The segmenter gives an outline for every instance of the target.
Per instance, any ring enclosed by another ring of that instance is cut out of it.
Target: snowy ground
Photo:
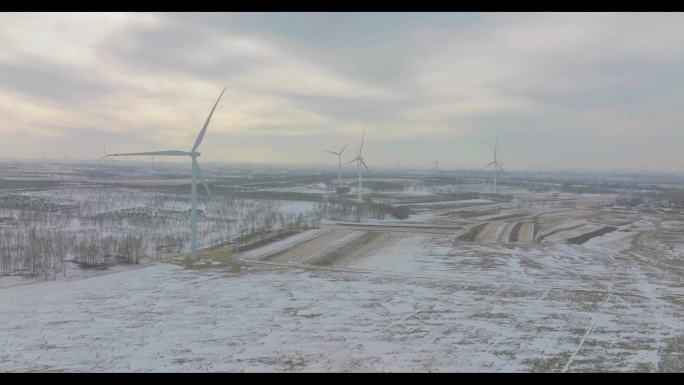
[[[68,279],[31,283],[11,277],[0,286],[0,371],[342,371],[346,372],[411,371],[546,371],[550,372],[615,371],[684,371],[684,224],[679,217],[664,218],[597,206],[607,197],[569,194],[549,200],[547,194],[519,193],[512,202],[494,202],[486,199],[448,200],[410,204],[414,214],[405,220],[391,219],[354,223],[324,221],[320,228],[298,233],[237,255],[238,262],[188,266],[159,262],[134,267],[124,266]],[[272,207],[287,214],[308,213],[315,207],[311,202],[281,201]],[[324,185],[300,186],[300,191],[323,191]],[[409,193],[418,196],[425,191],[417,188]],[[225,249],[212,250],[216,256]]]
[[[162,263],[134,270],[71,281],[45,282],[0,290],[0,371],[488,371],[681,371],[684,367],[684,300],[684,285],[681,274],[669,273],[646,263],[616,255],[591,254],[571,244],[546,253],[523,247],[511,249],[500,245],[483,248],[473,243],[454,249],[442,234],[419,234],[437,241],[425,249],[414,241],[387,245],[393,253],[370,254],[344,267],[282,266],[258,262],[193,269]],[[313,236],[299,236],[304,245],[327,233],[314,229]],[[301,243],[290,243],[285,247],[298,247]]]

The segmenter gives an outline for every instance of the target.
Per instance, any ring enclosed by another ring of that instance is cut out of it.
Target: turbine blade
[[[182,151],[172,150],[168,151],[144,152],[134,153],[110,154],[107,156],[151,156],[149,155],[158,156],[187,156],[192,155],[188,152]]]
[[[195,143],[192,148],[191,152],[195,152],[201,143],[205,135],[207,127],[216,108],[219,102],[227,87],[226,85],[222,91],[217,100],[206,120],[205,123],[198,136]]]
[[[358,161],[359,160],[361,159],[358,157],[354,159],[344,163],[345,164],[346,164]]]
[[[339,155],[343,155],[342,154],[346,148],[348,144],[348,141],[341,150],[340,149]]]
[[[495,164],[495,161],[493,161],[487,164],[487,165],[482,168],[482,170],[486,169],[487,168],[493,164]]]
[[[342,155],[339,153],[337,153],[333,151],[327,150],[323,150],[326,152],[333,154],[337,156]]]
[[[496,161],[497,152],[498,138],[497,138],[495,142],[494,160]]]
[[[361,144],[359,150],[359,156],[361,155],[363,147],[365,136],[366,129],[364,129],[364,132],[363,132]]]
[[[363,160],[360,160],[361,163],[366,169],[370,174],[372,174],[371,172]]]

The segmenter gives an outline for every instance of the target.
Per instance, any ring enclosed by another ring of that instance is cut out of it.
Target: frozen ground
[[[396,200],[411,207],[413,214],[406,220],[390,219],[343,223],[324,219],[320,228],[299,232],[238,254],[236,263],[230,263],[229,246],[212,250],[213,263],[188,266],[162,262],[85,272],[77,277],[37,283],[10,277],[0,285],[0,371],[394,371],[569,371],[684,371],[684,223],[679,215],[646,214],[623,208],[605,208],[606,195],[533,193],[516,191],[513,201],[481,199],[452,200],[454,196],[442,195],[430,203],[420,196],[433,190],[417,188],[392,194],[416,195],[413,200]],[[310,202],[284,201],[271,205],[275,211],[291,215],[310,212],[316,206]],[[323,191],[324,185],[310,183],[296,191]],[[186,201],[163,203],[166,209],[179,210]]]
[[[258,261],[259,253],[250,253],[255,262],[190,269],[164,263],[129,271],[70,281],[48,282],[0,289],[0,340],[4,341],[0,359],[1,371],[507,371],[681,371],[684,367],[684,283],[681,275],[620,255],[605,255],[568,244],[545,252],[524,247],[453,245],[445,234],[404,234],[403,242],[381,243],[379,247],[365,247],[366,253],[351,252],[353,262],[339,267],[334,260],[326,266],[286,265]],[[331,232],[314,230],[311,235],[300,235],[298,241],[281,243],[282,249],[317,248],[310,245]],[[355,229],[347,232],[337,246],[353,241]],[[262,249],[268,255],[273,249]]]

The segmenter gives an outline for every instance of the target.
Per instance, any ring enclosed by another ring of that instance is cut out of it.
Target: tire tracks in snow
[[[419,309],[403,317],[402,318],[391,323],[386,327],[382,329],[383,333],[395,326],[405,322],[413,317],[418,314],[432,310],[432,308],[425,308],[423,309]],[[460,292],[462,292],[469,288],[471,285],[466,284],[466,285],[453,291],[450,296]]]
[[[270,262],[246,259],[238,259],[239,262],[248,264],[297,269],[349,273],[380,277],[388,277],[405,278],[415,280],[425,280],[438,283],[452,283],[484,286],[492,286],[493,282],[481,281],[460,280],[452,279],[447,276],[416,274],[411,274],[388,271],[362,269],[358,268],[321,266],[303,264]],[[568,292],[578,292],[602,294],[609,294],[646,299],[650,299],[649,297],[636,293],[625,291],[592,290],[588,289],[553,286],[545,286],[543,282],[535,282],[538,288]],[[529,285],[509,285],[509,289],[529,289]]]
[[[613,298],[614,294],[611,292],[601,306],[598,312],[594,316],[589,326],[585,332],[579,343],[564,367],[561,372],[563,373],[567,372],[568,369],[574,360],[576,356],[582,347],[587,337],[589,337],[601,320],[609,302]]]
[[[491,341],[485,346],[484,351],[490,351],[490,349],[497,345],[506,338],[506,335],[500,335]],[[451,365],[459,363],[461,364],[465,364],[465,367],[472,367],[473,356],[468,356],[462,361],[457,358]],[[525,323],[529,322],[529,320],[521,320],[514,324],[510,329],[515,330]],[[551,291],[553,289],[547,289],[540,296],[536,298],[537,301],[545,299]],[[488,308],[489,309],[493,308],[495,304],[491,304]],[[455,353],[459,352],[463,349],[459,349],[456,351],[452,353]],[[471,332],[466,335],[469,336],[473,334],[473,332]],[[495,302],[502,302],[499,300]],[[499,293],[503,291],[502,289]]]

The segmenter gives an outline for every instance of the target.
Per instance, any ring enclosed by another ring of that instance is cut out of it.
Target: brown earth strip
[[[517,242],[530,242],[534,241],[534,223],[532,222],[522,222],[520,228],[518,232],[518,235]]]
[[[538,239],[537,238],[537,237],[542,228],[542,224],[537,222],[535,218],[533,233],[533,237],[532,240]]]
[[[408,230],[412,231],[431,230],[459,230],[463,227],[445,226],[422,226],[424,225],[416,226],[401,225],[379,224],[364,224],[342,223],[336,223],[335,226],[342,227],[352,227],[358,230],[375,231],[373,230],[382,231],[399,231]]]
[[[487,220],[494,221],[502,221],[511,219],[515,219],[527,217],[530,215],[528,213],[524,213],[522,214],[514,214],[497,217],[490,218]]]
[[[470,228],[467,232],[457,237],[457,239],[465,241],[474,241],[477,235],[486,227],[488,223],[485,222],[474,226]]]
[[[288,253],[297,248],[303,244],[295,244],[273,253],[264,256],[258,259],[264,261],[271,261]],[[322,239],[320,238],[333,240],[336,236],[333,231],[324,233],[308,241],[304,242],[305,245],[312,241]]]
[[[322,256],[315,260],[309,262],[309,264],[319,266],[331,266],[340,259],[352,255],[354,250],[383,236],[385,234],[378,232],[366,232],[361,236],[352,240],[348,243],[339,248],[332,251]]]
[[[540,242],[547,237],[562,231],[572,230],[580,227],[584,226],[584,224],[580,224],[575,226],[564,228],[558,229],[550,232],[546,234],[540,236],[537,240],[538,244]]]
[[[476,217],[488,215],[495,214],[499,212],[499,210],[487,210],[477,211],[465,210],[461,210],[461,211],[454,212],[461,217],[466,218]]]
[[[521,222],[517,222],[512,229],[510,234],[509,237],[509,242],[516,242],[518,239],[519,231],[522,224]]]
[[[284,239],[288,237],[302,232],[299,228],[295,230],[288,230],[281,232],[269,237],[238,247],[237,251],[243,252],[244,251],[248,251],[260,247],[273,242]]]
[[[595,237],[601,236],[608,233],[618,229],[615,227],[607,226],[600,229],[587,233],[583,234],[579,236],[568,239],[567,242],[573,244],[582,244]]]

